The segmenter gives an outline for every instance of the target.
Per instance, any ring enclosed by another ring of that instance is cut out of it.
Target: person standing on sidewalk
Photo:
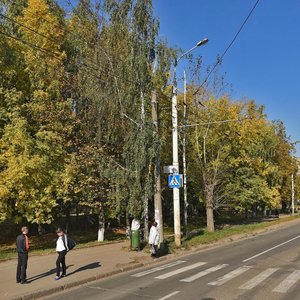
[[[156,256],[160,237],[159,236],[159,232],[157,226],[157,222],[154,221],[150,230],[149,238],[150,250],[151,256],[154,257]]]
[[[29,243],[27,233],[28,235],[28,227],[25,226],[21,228],[21,230],[22,234],[19,235],[16,240],[16,247],[18,255],[18,260],[16,276],[16,282],[18,283],[25,284],[29,282],[26,280],[27,276],[26,272],[27,268],[28,257],[29,247]]]
[[[56,244],[56,250],[58,254],[58,257],[56,261],[56,275],[55,280],[59,280],[61,278],[66,276],[66,268],[65,257],[69,249],[68,250],[67,240],[67,236],[62,228],[57,228],[56,232],[58,236],[58,238]],[[60,275],[61,271],[62,268],[62,275]]]

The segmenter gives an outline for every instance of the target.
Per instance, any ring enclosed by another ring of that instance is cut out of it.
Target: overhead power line
[[[8,38],[15,40],[24,44],[27,45],[27,46],[46,53],[51,55],[54,58],[59,59],[59,56],[55,53],[51,51],[38,46],[32,44],[22,39],[6,33],[0,30],[0,33]],[[135,124],[139,126],[139,124],[131,118],[124,112],[121,112],[122,117],[123,116]],[[98,76],[96,74],[90,73],[93,77],[100,81],[100,82],[107,83],[107,81],[102,79]],[[81,63],[82,66],[86,67],[91,70],[98,71],[100,71],[84,63]],[[111,76],[115,76],[113,75],[107,74],[107,75]],[[67,83],[69,82],[67,81],[66,81]]]
[[[30,47],[35,49],[46,53],[51,55],[53,57],[57,59],[61,58],[59,54],[47,49],[41,47],[33,44],[25,40],[15,36],[11,35],[0,30],[0,34],[1,34],[7,37],[8,38],[15,40],[24,44]]]
[[[1,13],[0,12],[0,17],[1,17],[13,23],[17,24],[17,25],[26,29],[42,37],[48,39],[46,40],[50,40],[54,42],[56,42],[58,41],[37,31],[30,27],[27,27],[29,26],[23,24],[16,20],[5,15]]]
[[[95,65],[91,60],[86,60],[90,63],[82,63],[80,64],[84,66],[91,70],[98,71],[102,72],[105,71],[107,76],[113,77],[124,80],[126,82],[133,84],[139,84],[139,82],[132,81],[128,79],[121,78],[120,76],[113,74],[112,74],[109,70],[110,74],[105,69]],[[18,41],[21,42],[26,45],[41,51],[46,52],[53,55],[54,57],[59,58],[59,54],[56,53],[52,51],[35,45],[25,40],[18,37],[16,37],[1,31],[0,34],[2,34],[10,38]],[[6,16],[1,13],[0,12],[0,17],[4,18],[10,21],[11,22],[16,24],[30,31],[35,34],[40,36],[50,41],[54,42],[58,42],[58,41],[45,35],[34,29],[28,26],[27,26],[20,22],[12,18]],[[85,42],[87,41],[82,40]]]
[[[39,46],[33,44],[23,39],[7,33],[0,30],[0,34],[1,34],[9,38],[24,44],[25,45],[31,48],[39,51],[44,52],[56,59],[60,59],[61,58],[59,54],[52,51]],[[102,72],[104,71],[106,76],[120,79],[128,83],[135,84],[139,85],[139,82],[135,82],[127,79],[125,79],[108,71],[103,68],[99,68],[98,66],[94,65],[94,63],[89,60],[88,61],[92,64],[89,64],[85,62],[79,62],[80,65],[92,71],[98,72]],[[19,22],[12,18],[7,17],[1,13],[0,12],[0,17],[4,18],[10,21],[11,22],[16,24],[28,30],[37,35],[41,36],[46,39],[50,41],[53,41],[58,42],[53,39],[51,39],[45,35]],[[99,82],[107,83],[107,81],[101,78],[100,77],[100,76],[93,73],[90,73],[92,77],[96,78]],[[138,123],[131,118],[123,111],[120,114],[132,122],[137,125],[139,125]]]
[[[245,120],[249,120],[253,119],[249,116],[245,116],[247,117],[237,118],[233,119],[221,120],[206,122],[201,123],[191,124],[182,125],[178,126],[179,128],[190,127],[205,126],[207,125],[220,124],[232,122],[241,122]]]
[[[233,38],[217,61],[209,72],[205,78],[205,79],[198,89],[194,92],[194,95],[196,95],[208,80],[211,75],[218,65],[220,65],[223,61],[223,59],[236,40],[242,30],[246,24],[252,14],[257,6],[260,0],[257,0],[245,19],[243,23],[241,25],[239,29]]]

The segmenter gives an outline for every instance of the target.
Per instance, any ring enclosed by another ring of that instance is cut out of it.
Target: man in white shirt
[[[149,238],[149,242],[150,248],[151,256],[154,257],[156,256],[157,250],[159,243],[160,235],[159,237],[159,232],[157,226],[158,225],[157,222],[153,222],[153,224],[150,230]]]

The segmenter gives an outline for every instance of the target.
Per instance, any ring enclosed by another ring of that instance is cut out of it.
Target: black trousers
[[[66,268],[65,257],[67,253],[67,252],[68,251],[64,250],[60,252],[56,252],[58,253],[58,257],[56,261],[56,275],[59,276],[60,276],[61,266],[62,268],[62,275],[66,275]]]
[[[157,254],[158,246],[153,244],[150,244],[151,252],[151,256],[156,256]]]
[[[26,273],[28,257],[28,253],[18,253],[18,262],[17,266],[16,281],[19,282],[25,282],[26,280],[27,275]]]

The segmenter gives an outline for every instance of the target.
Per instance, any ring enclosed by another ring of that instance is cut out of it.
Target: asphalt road
[[[170,299],[183,300],[232,300],[236,299],[249,300],[276,299],[300,300],[300,221],[290,226],[262,234],[227,245],[199,252],[192,255],[182,256],[176,260],[165,262],[159,265],[140,269],[88,284],[72,290],[64,292],[48,298],[54,300],[69,299],[67,300],[88,299],[119,300],[155,299],[160,300]]]

